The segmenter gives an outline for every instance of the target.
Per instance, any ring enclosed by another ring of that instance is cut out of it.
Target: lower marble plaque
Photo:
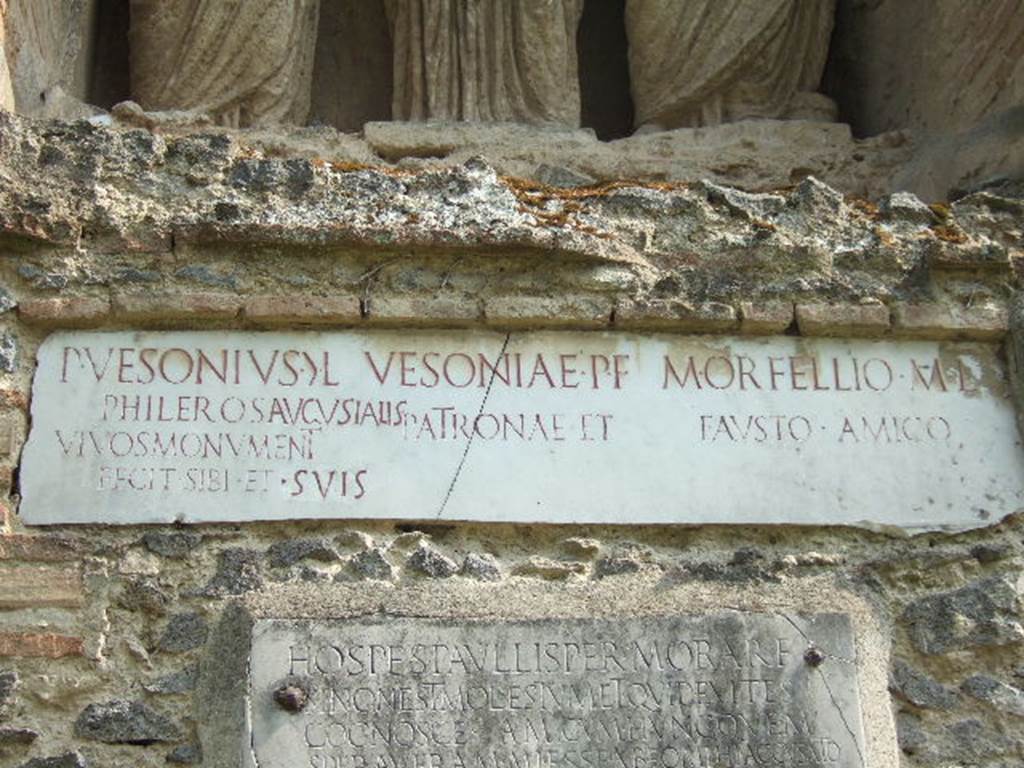
[[[261,620],[254,626],[250,674],[250,739],[245,749],[247,764],[267,768],[716,768],[775,766],[782,768],[852,768],[864,765],[864,738],[851,623],[845,614],[766,614],[735,612],[621,619],[549,619],[511,622],[417,619],[310,621]]]

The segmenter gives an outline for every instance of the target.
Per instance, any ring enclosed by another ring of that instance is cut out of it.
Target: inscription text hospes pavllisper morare
[[[855,685],[849,658],[826,660],[821,668],[806,664],[804,637],[781,617],[711,617],[639,621],[649,632],[621,627],[625,622],[539,622],[509,625],[508,629],[395,625],[392,638],[360,635],[352,626],[335,633],[278,627],[256,642],[256,724],[280,736],[310,768],[731,768],[767,766],[838,768],[859,765],[861,735]],[[300,714],[284,717],[260,687],[299,686],[310,697]],[[852,691],[851,706],[831,699],[831,685],[843,685]],[[850,632],[842,616],[823,617],[830,633]],[[280,752],[269,737],[262,739],[265,751]]]

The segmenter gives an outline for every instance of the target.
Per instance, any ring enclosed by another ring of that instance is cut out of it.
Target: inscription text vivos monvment
[[[42,345],[33,389],[32,430],[21,466],[22,514],[27,523],[121,523],[227,521],[298,518],[381,518],[565,522],[846,524],[924,529],[960,529],[986,525],[1024,506],[1024,460],[1003,367],[993,346],[961,343],[848,341],[784,337],[757,339],[604,333],[337,332],[272,333],[212,332],[69,332],[52,334]]]

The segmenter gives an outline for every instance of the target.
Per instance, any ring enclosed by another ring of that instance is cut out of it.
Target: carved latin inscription
[[[297,518],[380,517],[574,522],[730,522],[894,525],[909,529],[964,528],[987,524],[1024,506],[1024,459],[995,346],[926,342],[881,343],[779,338],[765,340],[582,333],[493,334],[405,332],[265,333],[217,332],[139,333],[55,333],[41,346],[33,393],[32,430],[21,468],[22,513],[27,523],[201,521]]]
[[[705,616],[611,620],[550,620],[493,624],[396,619],[377,623],[259,621],[254,631],[250,696],[254,757],[261,767],[359,768],[675,768],[781,766],[808,768],[851,768],[862,765],[863,739],[853,644],[848,618],[841,615],[794,616],[724,613]]]

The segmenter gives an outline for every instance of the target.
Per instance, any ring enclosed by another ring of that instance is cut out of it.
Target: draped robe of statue
[[[133,98],[146,110],[192,110],[210,114],[218,124],[236,127],[304,122],[310,109],[312,69],[320,0],[131,0],[131,73]]]
[[[584,0],[385,0],[394,46],[393,120],[431,120],[544,123],[578,126],[580,118],[580,96],[577,63],[576,34]]]
[[[626,0],[626,19],[632,92],[637,126],[664,129],[713,125],[745,119],[834,119],[834,105],[824,96],[816,93],[825,64],[835,11],[835,0]]]

